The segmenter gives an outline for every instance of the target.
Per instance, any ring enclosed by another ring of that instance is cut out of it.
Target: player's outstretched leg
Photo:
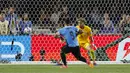
[[[92,46],[93,46],[91,43],[91,45],[88,43],[87,42],[84,46],[85,49],[89,51],[90,55],[90,57],[91,57],[93,61],[93,65],[97,65],[95,61],[96,57],[95,52]]]
[[[60,53],[63,64],[62,68],[63,66],[63,68],[67,68],[66,58],[65,53],[62,52]]]
[[[61,52],[60,54],[63,64],[64,65],[60,68],[67,68],[66,55],[64,55],[70,52],[70,50],[67,46],[63,46],[61,50]]]
[[[90,55],[93,61],[93,64],[96,65],[97,65],[95,61],[96,58],[95,53],[93,49],[88,50],[90,51]]]
[[[81,56],[80,50],[79,47],[78,47],[74,48],[74,50],[72,52],[72,53],[76,58],[77,59],[88,64],[89,66],[89,67],[93,68],[93,64],[91,64],[91,62],[86,60],[85,58]]]

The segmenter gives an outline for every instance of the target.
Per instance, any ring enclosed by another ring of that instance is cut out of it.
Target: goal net
[[[1,19],[0,26],[0,61],[1,63],[12,62],[22,62],[20,63],[26,62],[26,61],[31,63],[35,61],[44,62],[48,63],[48,61],[59,61],[61,60],[60,55],[60,50],[63,45],[65,45],[65,43],[61,43],[59,40],[54,38],[53,35],[59,28],[63,27],[65,23],[64,20],[68,18],[71,20],[71,24],[75,26],[77,25],[77,19],[81,17],[86,19],[86,25],[88,25],[92,30],[94,34],[93,36],[94,40],[94,44],[95,44],[97,48],[95,50],[96,56],[96,60],[100,63],[126,63],[130,61],[130,39],[128,36],[124,38],[119,42],[115,42],[118,44],[108,46],[104,49],[103,49],[99,47],[104,47],[109,44],[116,40],[117,40],[127,34],[127,29],[129,32],[129,27],[130,26],[126,27],[127,24],[130,24],[130,0],[0,0],[0,21]],[[81,63],[77,61],[71,53],[67,55],[67,60],[73,63]],[[85,50],[81,48],[80,50],[82,55],[86,58],[90,57],[89,56],[86,50]],[[6,27],[6,22],[4,26],[2,24],[2,17],[8,21],[7,30]]]

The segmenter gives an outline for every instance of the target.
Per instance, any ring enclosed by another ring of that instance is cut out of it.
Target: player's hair
[[[86,24],[86,20],[83,18],[79,18],[78,21],[83,22],[85,24]]]
[[[65,21],[66,26],[67,25],[71,25],[71,22],[68,17]]]

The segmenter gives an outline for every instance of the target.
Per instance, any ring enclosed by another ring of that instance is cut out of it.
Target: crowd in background
[[[28,15],[27,13],[26,15],[26,13],[21,16],[23,17],[17,16],[17,14],[13,12],[15,12],[15,8],[13,7],[8,8],[10,9],[6,9],[1,12],[0,17],[0,34],[3,35],[9,35],[7,34],[14,35],[19,35],[30,34],[31,32],[32,26],[32,22],[29,20]]]
[[[43,30],[44,31],[49,31],[52,33],[56,32],[56,30],[64,26],[64,20],[68,19],[68,17],[71,21],[71,24],[75,26],[77,23],[76,21],[81,17],[86,19],[86,25],[90,26],[95,33],[98,34],[118,34],[122,32],[124,28],[123,29],[124,25],[129,24],[130,18],[129,13],[130,13],[129,9],[130,11],[129,5],[130,7],[130,2],[127,0],[121,1],[123,0],[107,0],[109,1],[100,0],[98,1],[94,0],[88,1],[90,0],[79,0],[81,1],[75,0],[32,0],[17,0],[15,1],[5,0],[1,2],[0,13],[1,11],[0,18],[0,34],[3,35],[11,34],[18,35],[34,34],[38,33],[40,34],[44,34]],[[40,31],[40,33],[38,32],[35,31]]]

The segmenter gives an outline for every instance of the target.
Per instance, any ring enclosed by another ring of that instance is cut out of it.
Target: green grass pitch
[[[110,64],[112,65],[99,65],[93,68],[90,68],[86,65],[69,65],[68,68],[64,69],[61,69],[60,66],[46,65],[0,65],[0,73],[130,73],[130,64],[124,64],[120,65],[114,64]]]

